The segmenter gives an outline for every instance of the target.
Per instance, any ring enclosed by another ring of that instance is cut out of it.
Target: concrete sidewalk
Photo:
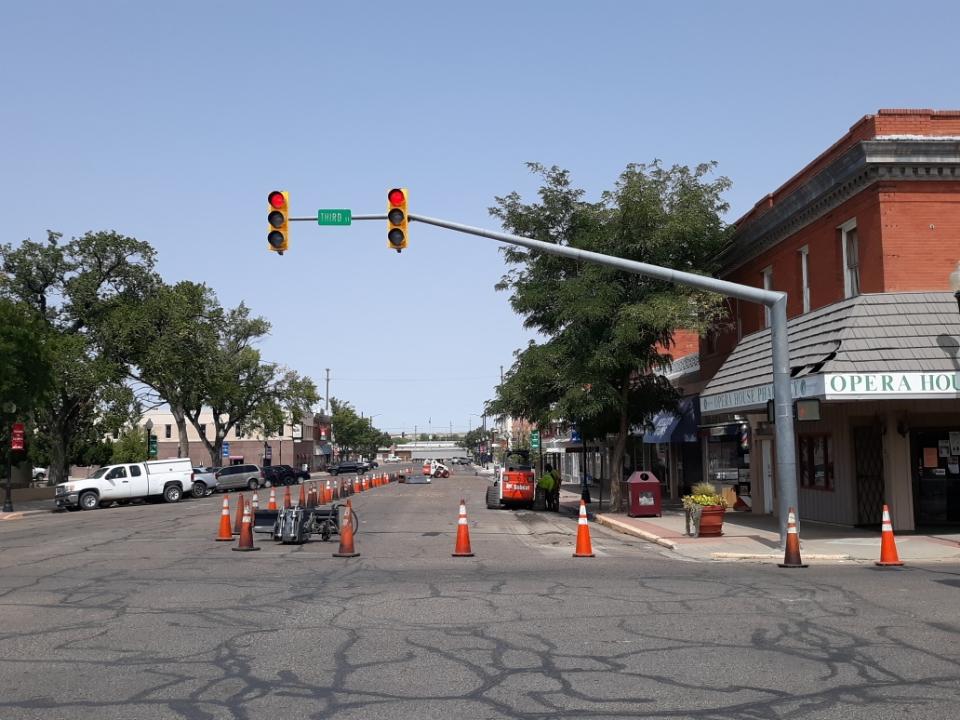
[[[619,532],[636,536],[674,551],[679,555],[696,560],[743,560],[776,563],[784,561],[784,554],[779,545],[779,523],[773,516],[731,511],[725,512],[722,536],[696,538],[686,535],[684,510],[675,508],[664,509],[662,517],[632,518],[625,514],[606,510],[596,513],[597,497],[591,487],[592,503],[587,506],[592,521]],[[880,531],[806,521],[801,519],[799,530],[803,562],[873,562],[880,559]],[[896,535],[896,543],[900,558],[905,562],[960,562],[960,529],[955,532],[930,534],[908,533]],[[577,486],[566,486],[561,493],[561,510],[571,514],[578,513],[580,495]]]

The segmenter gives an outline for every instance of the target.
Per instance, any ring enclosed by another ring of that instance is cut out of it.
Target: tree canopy
[[[723,298],[698,290],[597,265],[510,246],[503,251],[511,268],[496,287],[511,292],[510,305],[541,338],[515,353],[515,361],[486,410],[489,415],[522,417],[541,424],[558,418],[577,424],[586,437],[616,436],[612,460],[612,476],[619,479],[629,428],[660,410],[676,408],[677,392],[659,373],[669,362],[673,333],[680,328],[702,331],[721,316]],[[721,195],[731,185],[725,177],[713,178],[715,164],[665,167],[658,162],[627,165],[612,189],[604,192],[596,203],[585,200],[585,191],[572,185],[568,171],[531,164],[530,168],[542,178],[538,201],[526,203],[516,191],[498,199],[490,211],[508,232],[544,241],[695,273],[712,274],[716,257],[730,235],[721,215],[728,209]]]
[[[4,294],[30,306],[43,324],[43,332],[37,335],[46,339],[53,375],[51,390],[37,408],[34,416],[42,449],[49,458],[51,479],[55,482],[63,478],[70,462],[89,456],[89,444],[100,445],[107,430],[120,425],[134,414],[134,396],[124,382],[123,368],[115,358],[100,352],[95,331],[103,317],[118,308],[135,306],[158,280],[153,270],[156,255],[149,244],[111,231],[90,232],[61,244],[61,234],[50,232],[45,243],[26,240],[15,248],[8,244],[0,245]]]

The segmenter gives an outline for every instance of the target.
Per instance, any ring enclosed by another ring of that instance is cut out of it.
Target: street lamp
[[[5,500],[2,508],[2,512],[13,512],[12,497],[12,457],[13,453],[12,446],[13,446],[12,437],[13,432],[11,427],[11,447],[8,451],[8,464],[5,491]],[[3,404],[3,408],[4,413],[13,416],[16,411],[16,407],[15,403],[8,401]]]
[[[145,423],[144,426],[147,432],[147,450],[146,457],[148,461],[150,458],[150,442],[152,431],[154,425],[152,419],[148,418]]]
[[[950,286],[953,291],[958,304],[958,311],[960,311],[960,261],[958,261],[956,267],[949,275],[949,280]]]

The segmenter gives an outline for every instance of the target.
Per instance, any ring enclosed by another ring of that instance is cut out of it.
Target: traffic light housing
[[[388,248],[395,249],[398,253],[408,245],[408,211],[407,207],[408,197],[408,192],[406,188],[394,188],[388,191],[387,215],[388,228]]]
[[[272,191],[268,196],[268,233],[267,237],[269,249],[282,255],[288,248],[289,242],[289,199],[287,191]]]

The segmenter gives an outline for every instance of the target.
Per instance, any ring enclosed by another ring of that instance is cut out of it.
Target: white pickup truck
[[[85,479],[71,478],[55,486],[55,504],[59,508],[90,510],[116,502],[123,504],[134,499],[161,498],[167,502],[178,502],[184,494],[193,490],[193,470],[191,460],[184,458],[102,466],[90,477]]]

